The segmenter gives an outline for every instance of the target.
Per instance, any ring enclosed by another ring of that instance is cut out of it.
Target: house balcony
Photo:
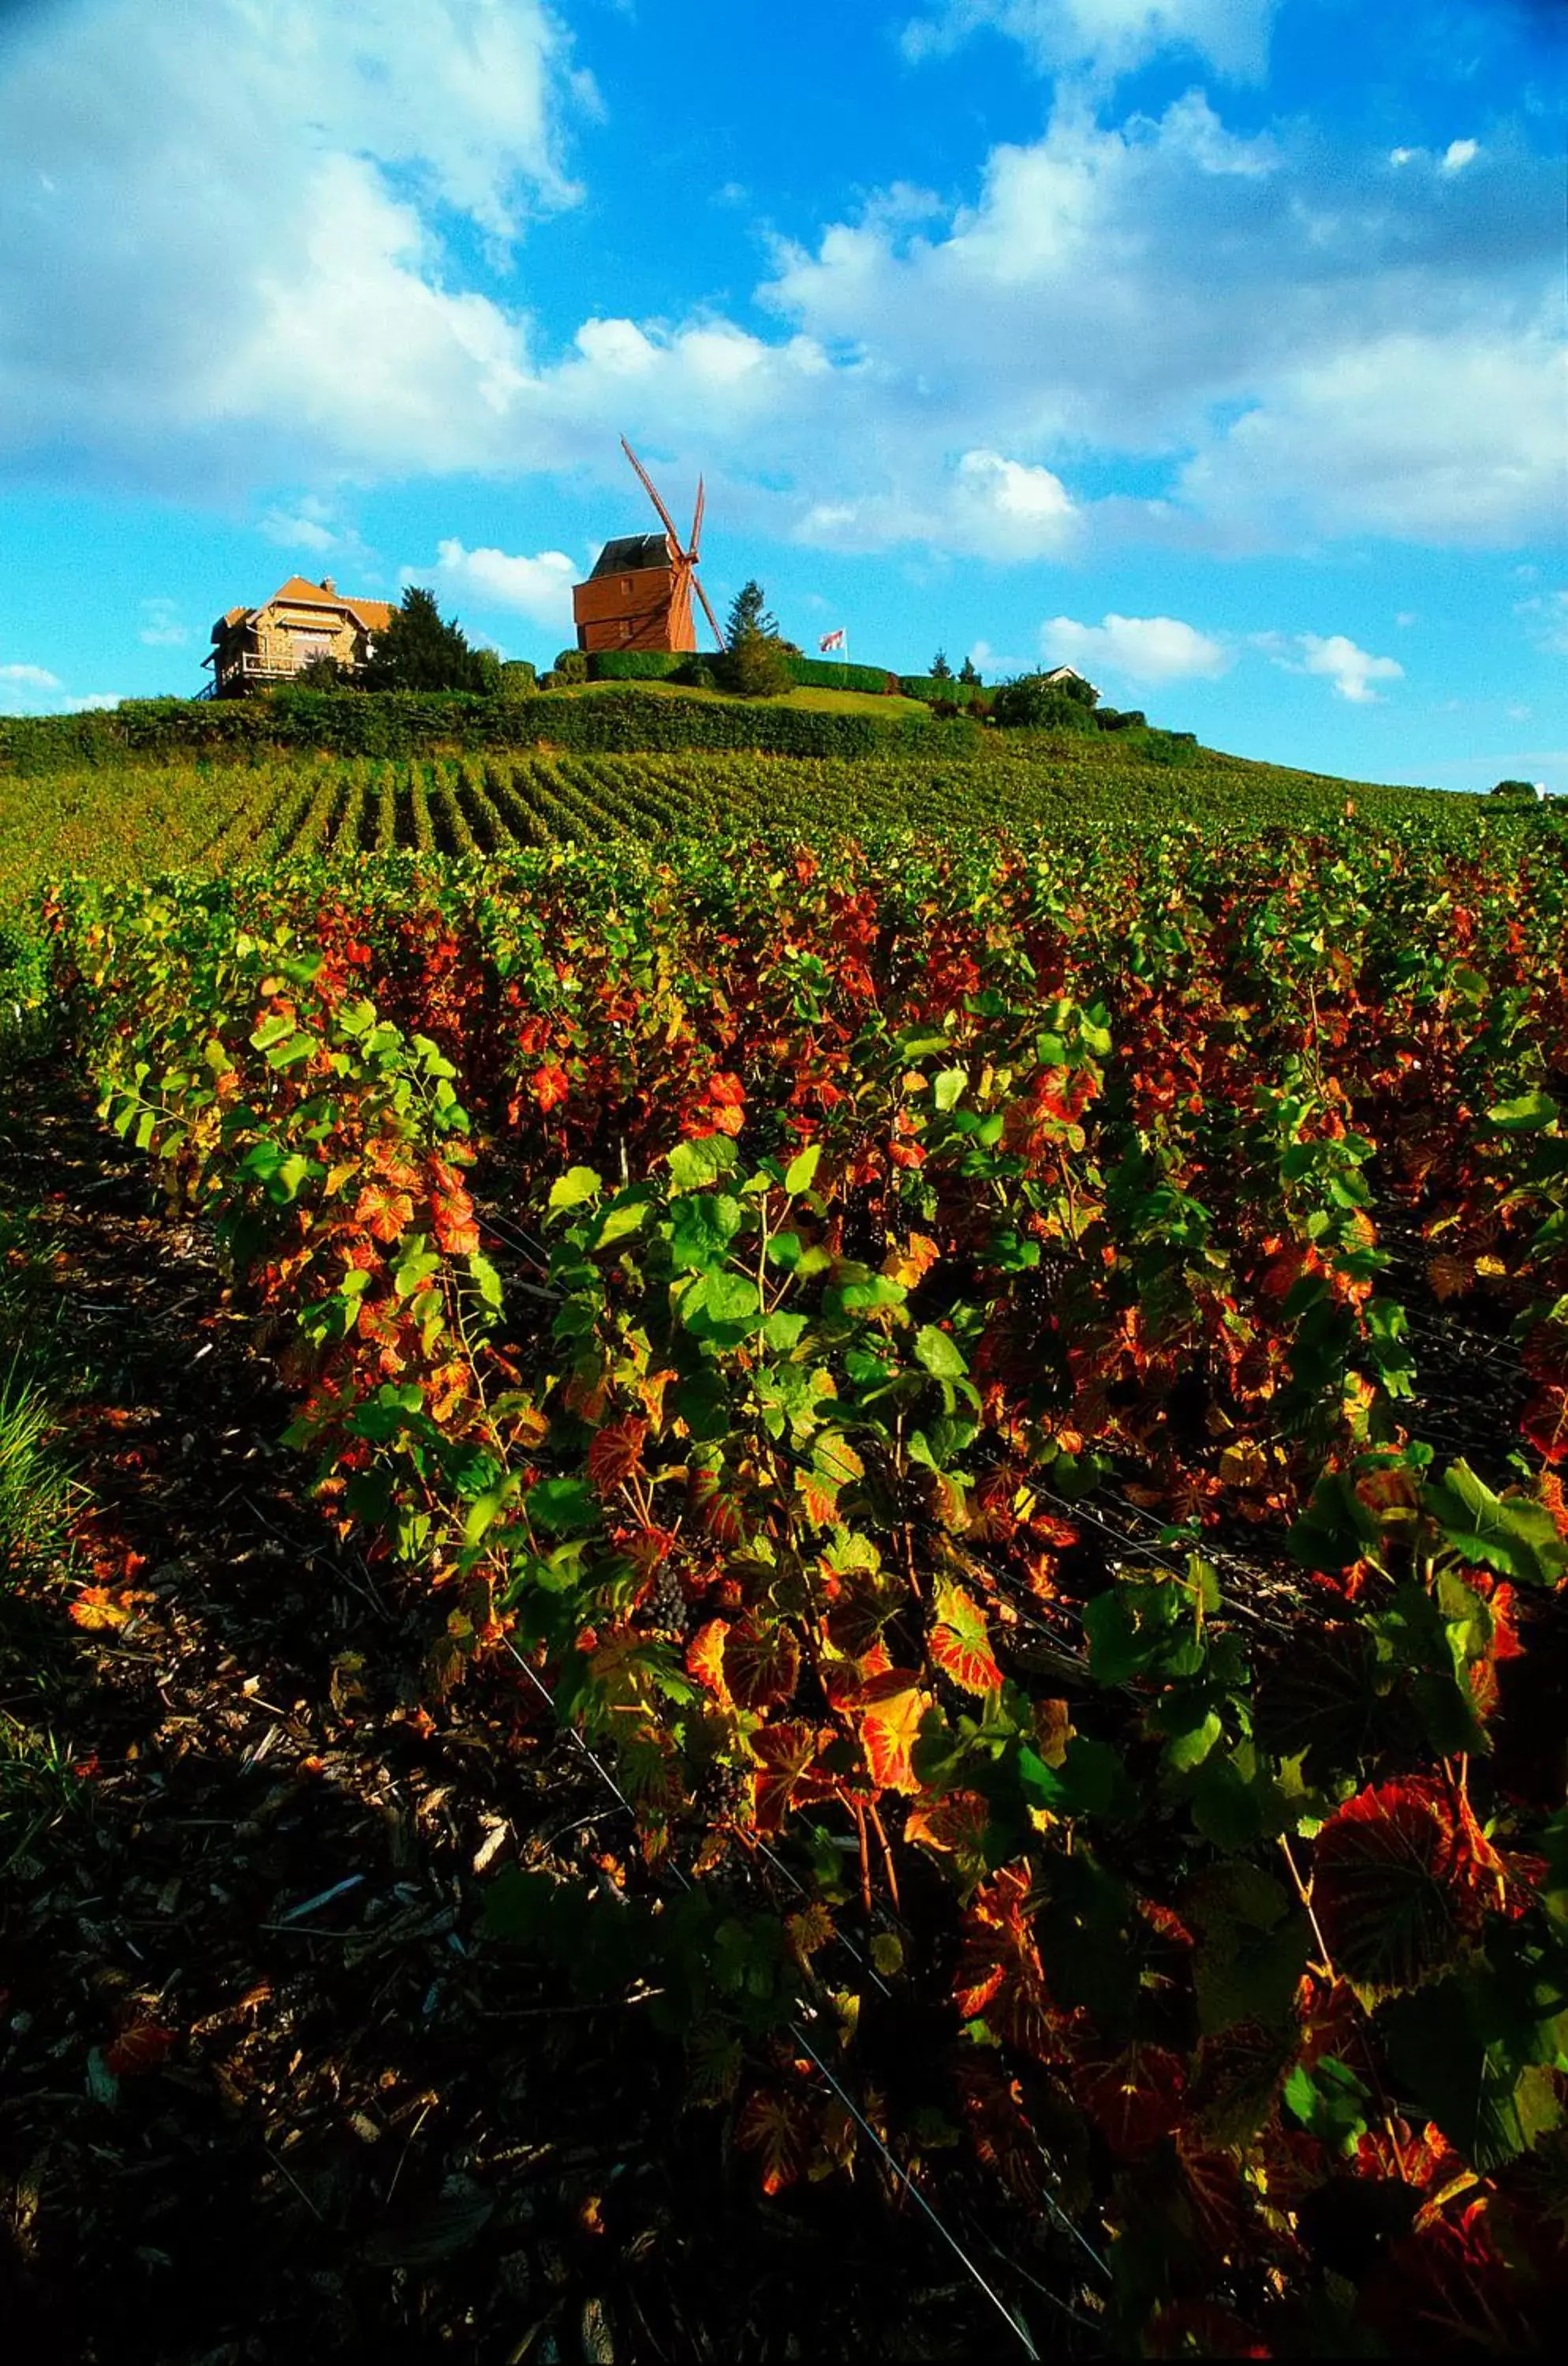
[[[215,653],[203,662],[214,665],[214,677],[208,694],[217,696],[243,693],[247,689],[289,681],[317,657],[332,652],[315,648],[299,656],[274,656],[243,649],[226,656]]]

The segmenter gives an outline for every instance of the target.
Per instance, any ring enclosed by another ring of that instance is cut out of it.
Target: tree
[[[378,637],[360,676],[366,687],[376,691],[443,692],[479,692],[485,687],[486,668],[456,622],[441,619],[433,592],[412,584]]]
[[[732,603],[725,637],[727,647],[732,648],[738,640],[752,635],[772,640],[780,637],[776,618],[765,608],[765,596],[761,586],[753,578],[743,585]]]
[[[957,678],[961,682],[977,687],[981,686],[982,678],[971,657],[966,654]]]
[[[742,697],[763,698],[784,694],[794,686],[787,653],[778,636],[751,632],[732,639],[721,663],[725,686]]]
[[[948,682],[954,678],[944,650],[939,648],[931,665],[931,679]]]
[[[788,661],[793,648],[781,638],[776,618],[766,609],[763,590],[754,579],[746,582],[732,603],[726,637],[727,648],[719,668],[724,685],[738,695],[760,699],[782,694],[793,687],[794,679]]]
[[[1051,682],[1038,673],[1020,677],[1001,686],[996,693],[991,710],[996,723],[1004,727],[1093,731],[1092,705],[1071,682]]]
[[[1538,796],[1535,784],[1518,779],[1505,779],[1498,782],[1489,794],[1494,796],[1534,802]]]

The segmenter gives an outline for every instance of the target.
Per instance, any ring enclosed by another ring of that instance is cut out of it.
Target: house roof
[[[593,568],[591,579],[649,569],[670,570],[672,565],[668,535],[663,532],[615,538],[606,544]]]
[[[391,605],[383,602],[345,595],[299,576],[288,579],[262,606],[311,606],[338,614],[350,614],[367,633],[384,630],[393,612]],[[219,639],[239,623],[259,614],[260,610],[237,607],[228,610],[213,628],[213,640]]]

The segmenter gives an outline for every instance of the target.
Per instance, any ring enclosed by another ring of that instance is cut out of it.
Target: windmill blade
[[[717,648],[721,653],[727,646],[700,580],[694,570],[692,578],[693,583],[715,638]]]
[[[672,548],[678,555],[681,551],[681,543],[674,525],[651,480],[625,436],[621,439],[622,448],[644,487],[665,528]]]
[[[705,501],[705,493],[703,477],[699,476],[688,556],[694,566],[699,555],[700,536]]]

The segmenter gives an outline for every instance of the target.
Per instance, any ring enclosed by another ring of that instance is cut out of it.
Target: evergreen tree
[[[440,618],[434,594],[426,589],[411,585],[378,637],[360,676],[365,686],[375,691],[446,692],[477,692],[484,689],[482,654],[472,649],[457,624]]]
[[[782,641],[776,619],[765,607],[762,587],[753,579],[744,584],[732,603],[728,625],[725,654],[718,669],[725,686],[739,695],[755,698],[781,695],[794,686],[788,663],[789,647]]]
[[[754,636],[772,641],[780,637],[776,618],[765,608],[765,596],[761,586],[753,579],[745,583],[732,603],[726,635],[727,647],[733,649],[739,640]]]
[[[959,672],[958,679],[961,682],[977,687],[981,685],[982,678],[971,657],[966,655]]]
[[[931,679],[946,682],[953,680],[953,671],[944,650],[939,649],[931,664]]]

